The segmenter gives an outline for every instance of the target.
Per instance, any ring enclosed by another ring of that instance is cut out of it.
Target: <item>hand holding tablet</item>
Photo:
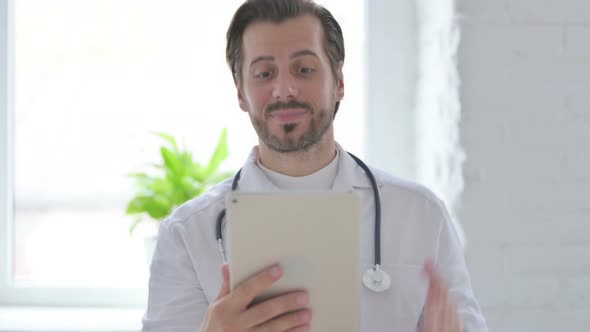
[[[304,292],[300,291],[281,295],[255,305],[251,305],[254,298],[282,277],[284,273],[280,267],[275,265],[268,268],[241,283],[230,294],[228,265],[224,264],[222,268],[223,283],[215,302],[209,307],[199,332],[234,331],[310,331],[311,312],[307,307],[310,297]]]

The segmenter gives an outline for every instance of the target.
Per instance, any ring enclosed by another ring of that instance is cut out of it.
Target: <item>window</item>
[[[78,305],[144,305],[148,273],[142,237],[155,231],[153,226],[142,225],[131,238],[127,233],[131,218],[124,216],[125,205],[132,195],[132,182],[126,175],[157,159],[159,141],[150,132],[165,132],[177,136],[202,161],[207,161],[222,128],[228,128],[230,156],[224,167],[229,170],[238,169],[257,139],[246,115],[239,110],[231,76],[225,62],[225,32],[235,10],[242,1],[169,1],[123,0],[57,0],[51,1],[20,0],[2,2],[2,54],[11,56],[2,59],[0,156],[2,160],[0,206],[5,213],[0,218],[2,250],[0,256],[1,304]],[[347,52],[344,72],[347,92],[336,121],[336,138],[350,151],[365,157],[364,118],[365,15],[363,1],[345,2],[327,0],[319,1],[332,11],[343,27]]]

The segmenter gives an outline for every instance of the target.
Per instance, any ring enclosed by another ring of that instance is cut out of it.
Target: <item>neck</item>
[[[329,164],[334,158],[336,154],[336,147],[333,135],[333,129],[329,128],[324,134],[321,140],[317,143],[305,150],[301,151],[286,153],[278,152],[270,149],[263,143],[259,141],[259,156],[261,164],[271,170],[285,175],[294,177],[305,176],[314,173]]]

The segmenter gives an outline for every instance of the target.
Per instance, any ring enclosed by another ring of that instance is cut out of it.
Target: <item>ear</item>
[[[235,76],[234,77],[234,81],[237,93],[237,94],[239,105],[242,110],[242,111],[247,112],[249,111],[248,105],[244,97],[243,91],[242,89],[242,85],[239,78]]]
[[[342,72],[343,65],[343,61],[340,61],[339,65],[338,63],[336,82],[336,101],[340,101],[343,99],[344,95],[344,87],[343,70]]]

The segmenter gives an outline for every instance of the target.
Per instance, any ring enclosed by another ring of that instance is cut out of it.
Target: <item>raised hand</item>
[[[426,302],[424,310],[424,322],[418,327],[417,331],[422,332],[461,332],[463,331],[456,304],[449,298],[447,285],[436,269],[432,261],[427,261],[424,266],[424,271],[429,279],[429,284]]]

